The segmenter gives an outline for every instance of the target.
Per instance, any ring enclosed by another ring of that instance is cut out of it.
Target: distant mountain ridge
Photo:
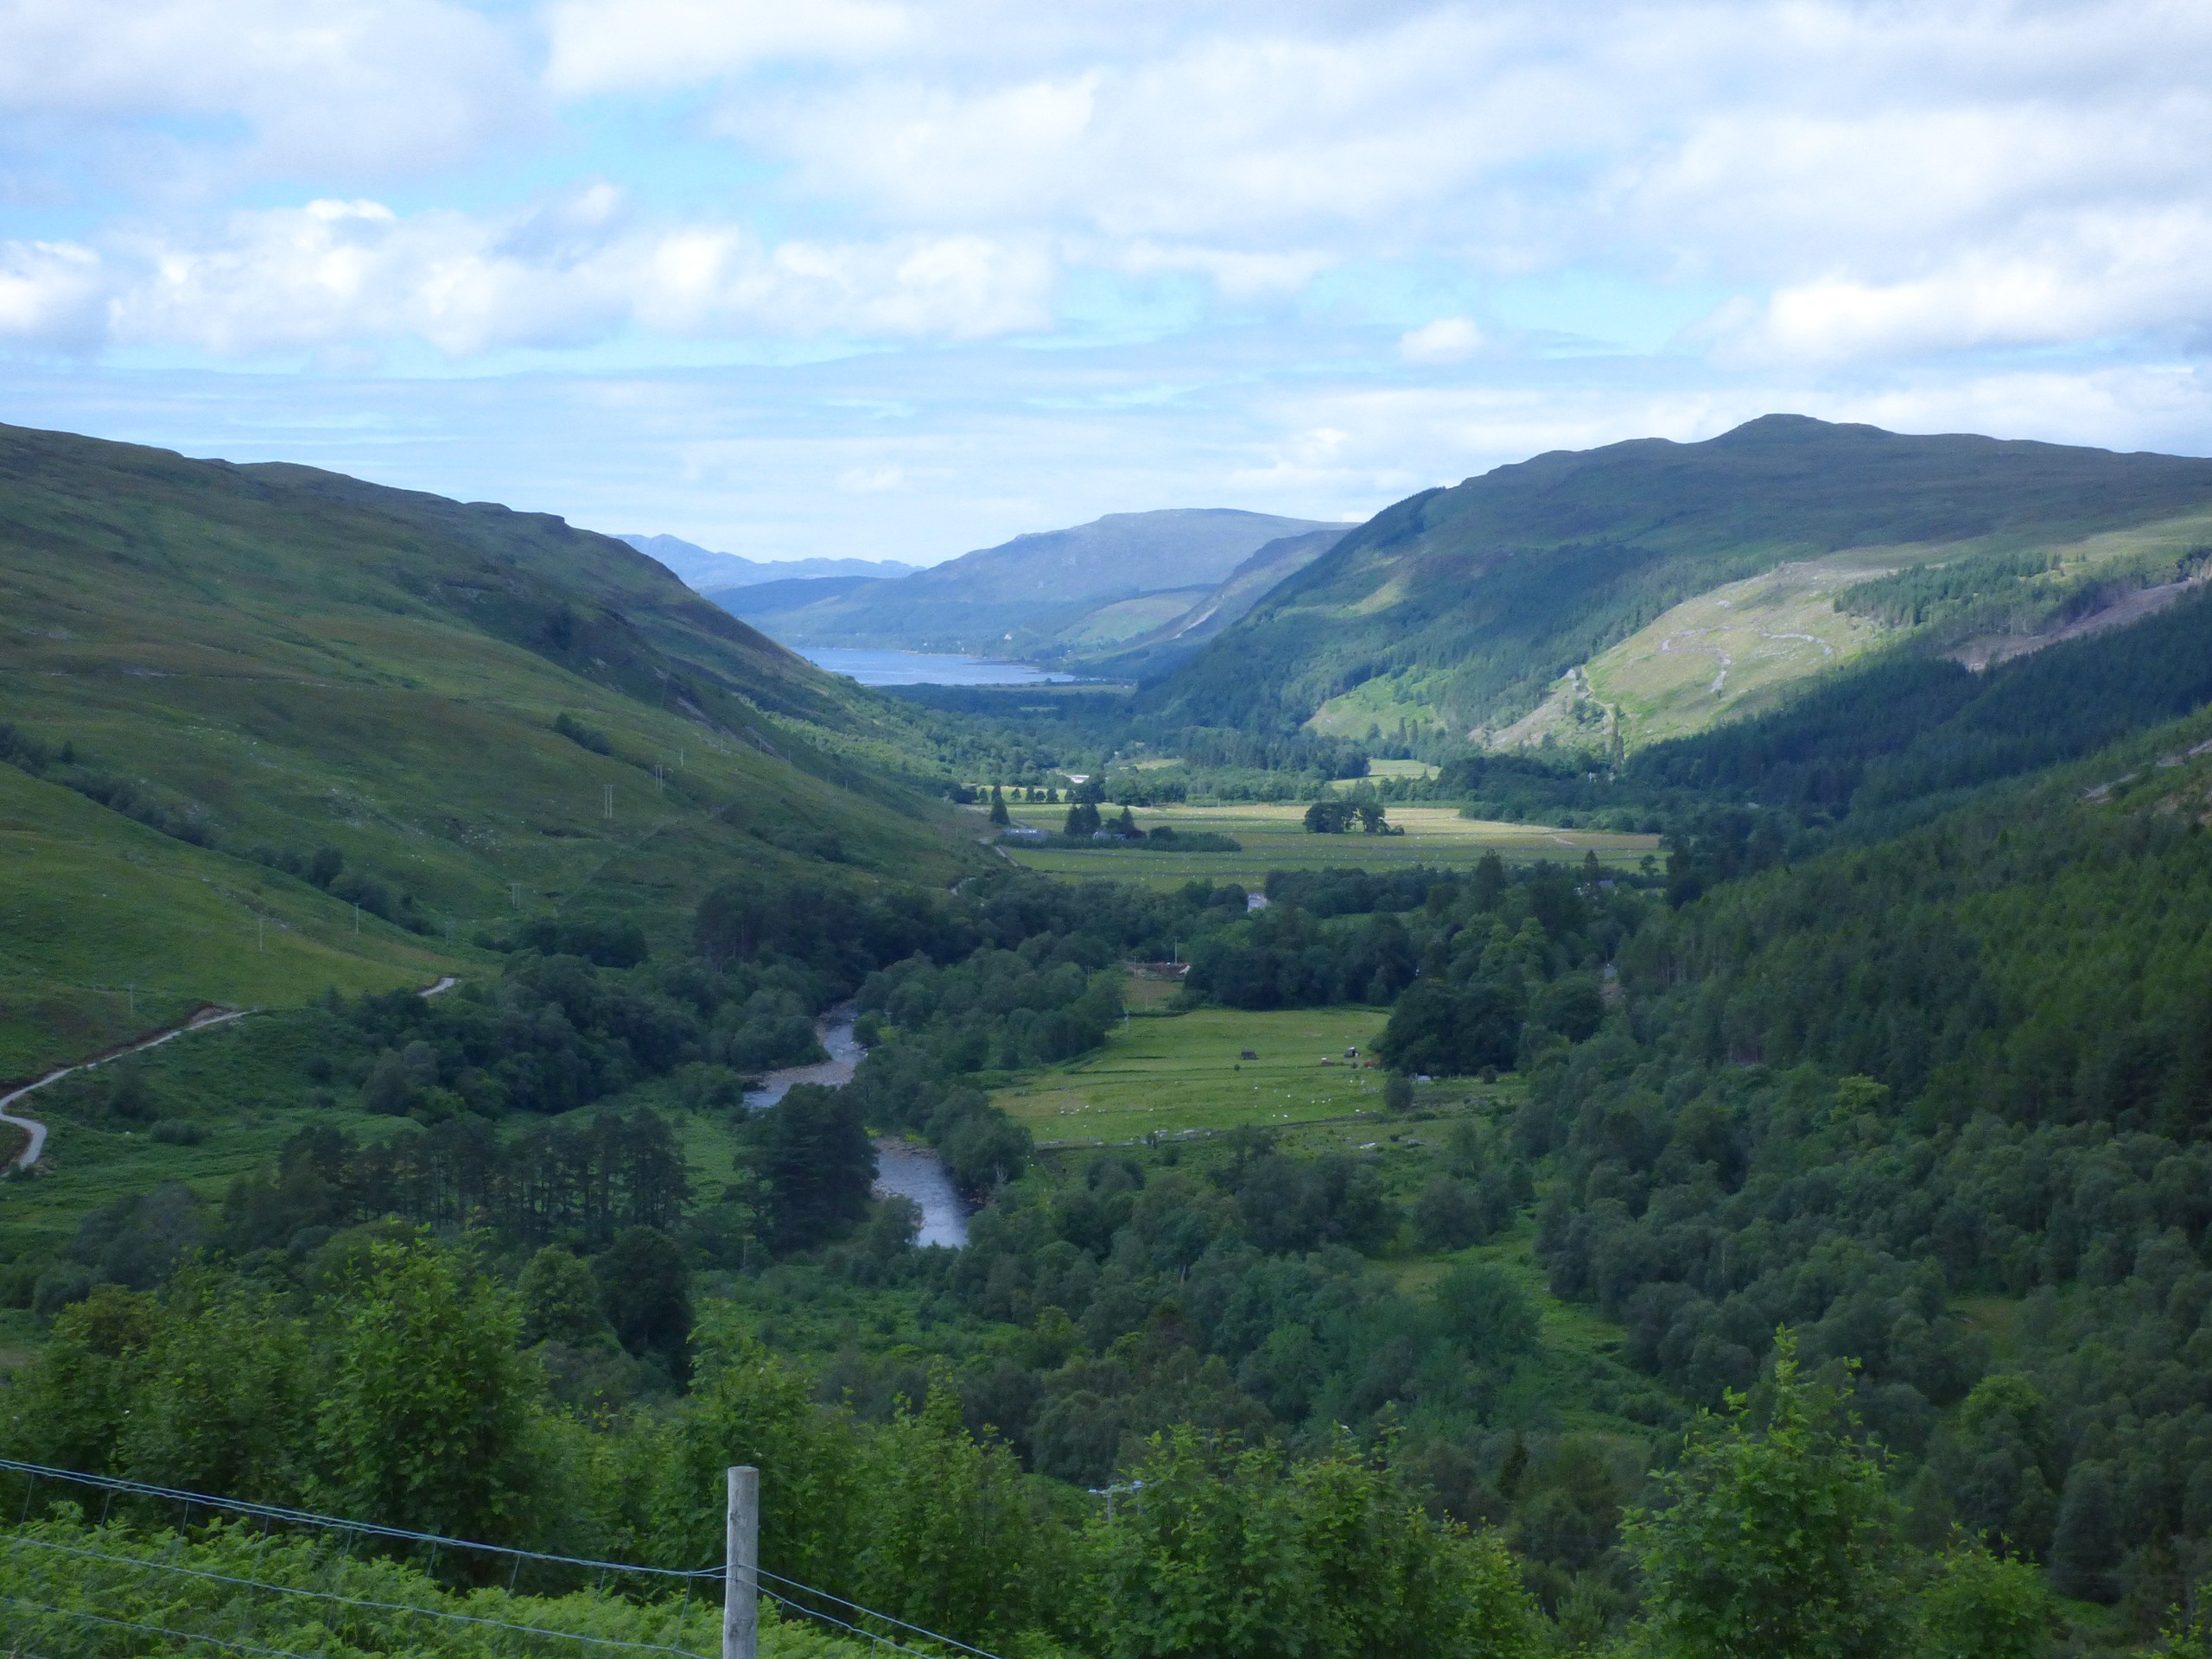
[[[622,534],[614,537],[659,563],[698,593],[795,579],[839,577],[893,579],[912,574],[919,568],[902,562],[814,557],[788,561],[753,561],[740,556],[712,550],[670,535]]]
[[[790,582],[762,599],[715,591],[719,601],[787,644],[988,652],[1056,663],[1110,664],[1123,656],[1173,655],[1179,637],[1192,647],[1344,532],[1347,526],[1228,509],[1173,509],[1110,515],[1070,529],[1023,536],[920,571],[893,585]]]
[[[1424,732],[1481,741],[1571,736],[1595,747],[1645,714],[1680,734],[1769,705],[1795,682],[1826,671],[1850,652],[1919,626],[1929,608],[1910,594],[1866,604],[1853,589],[1913,582],[1967,621],[1954,589],[2095,604],[2102,573],[2134,586],[2177,580],[2212,554],[2212,461],[1960,435],[1916,436],[1775,414],[1698,444],[1650,439],[1542,455],[1399,502],[1338,540],[1144,694],[1145,712],[1166,721],[1286,730],[1302,725],[1350,736]],[[1854,606],[1858,632],[1830,640],[1802,618],[1833,619]],[[1626,664],[1605,655],[1643,630],[1651,635]]]

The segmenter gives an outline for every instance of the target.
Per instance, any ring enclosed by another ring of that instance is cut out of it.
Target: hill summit
[[[1536,710],[1567,676],[1684,602],[1783,569],[1809,572],[1812,608],[1830,608],[1849,584],[1976,557],[2044,556],[2050,569],[2171,557],[2212,541],[2212,461],[1954,435],[1917,436],[1777,413],[1700,443],[1640,439],[1586,451],[1549,453],[1394,504],[1270,592],[1241,621],[1147,692],[1148,710],[1173,721],[1282,729],[1306,723],[1351,734],[1426,726],[1486,739]],[[1801,647],[1808,673],[1837,652],[1834,644],[1781,623],[1751,633],[1753,648]],[[1732,692],[1685,626],[1666,654],[1695,661],[1717,703]],[[1731,611],[1775,596],[1721,594]]]

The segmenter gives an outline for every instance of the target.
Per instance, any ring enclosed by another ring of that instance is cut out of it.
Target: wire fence
[[[111,1476],[98,1476],[0,1458],[0,1498],[9,1481],[23,1484],[17,1520],[31,1520],[43,1484],[50,1489],[81,1489],[99,1497],[98,1516],[84,1503],[88,1521],[126,1520],[140,1526],[169,1526],[180,1534],[190,1528],[196,1510],[207,1520],[226,1515],[263,1524],[404,1547],[402,1554],[425,1557],[425,1571],[434,1575],[441,1556],[447,1561],[447,1578],[470,1584],[503,1584],[509,1592],[555,1596],[581,1588],[650,1590],[698,1580],[721,1580],[721,1566],[675,1568],[548,1553],[404,1529],[233,1497],[220,1497]]]
[[[577,1659],[630,1655],[708,1659],[719,1653],[725,1566],[674,1569],[526,1549],[0,1459],[0,1607],[7,1610],[0,1659],[135,1659],[137,1655],[269,1655],[279,1659],[349,1659],[392,1649],[442,1659]],[[803,1582],[760,1568],[758,1592],[788,1615],[868,1646],[872,1654],[919,1659],[997,1659],[982,1649]]]

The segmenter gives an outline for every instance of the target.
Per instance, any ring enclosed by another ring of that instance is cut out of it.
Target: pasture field
[[[1243,1124],[1289,1125],[1382,1109],[1382,1073],[1345,1062],[1346,1048],[1366,1052],[1388,1020],[1385,1008],[1340,1007],[1257,1012],[1208,1007],[1180,1014],[1130,1019],[1094,1055],[1050,1069],[995,1091],[993,1098],[1046,1145],[1125,1141],[1152,1135],[1229,1128]]]
[[[1560,859],[1579,862],[1592,850],[1610,868],[1631,868],[1658,851],[1658,836],[1465,819],[1452,806],[1391,805],[1389,822],[1407,830],[1403,836],[1313,835],[1303,830],[1304,804],[1173,806],[1134,809],[1140,827],[1169,824],[1178,830],[1230,835],[1242,843],[1242,852],[1165,852],[1101,843],[1095,849],[1007,849],[1010,856],[1027,868],[1071,879],[1112,878],[1166,889],[1200,878],[1259,887],[1268,872],[1357,868],[1376,872],[1408,865],[1467,868],[1490,850],[1510,861]],[[1065,817],[1065,808],[1009,805],[1014,822],[1056,831]]]

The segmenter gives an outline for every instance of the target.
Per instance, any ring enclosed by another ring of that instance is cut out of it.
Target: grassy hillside
[[[0,915],[7,916],[0,1074],[112,1039],[134,1021],[129,985],[154,989],[134,1012],[141,1027],[189,1001],[268,1003],[429,978],[466,963],[470,934],[501,917],[626,912],[662,931],[683,927],[696,894],[734,867],[951,879],[972,860],[926,803],[855,757],[898,757],[911,737],[901,711],[815,670],[693,594],[650,559],[552,518],[395,491],[300,467],[231,466],[79,437],[0,429],[0,809],[10,857],[0,871]]]
[[[1397,503],[1270,594],[1244,620],[1142,698],[1144,711],[1167,724],[1211,723],[1282,729],[1322,714],[1331,729],[1496,731],[1531,713],[1567,671],[1592,660],[1684,602],[1792,563],[1852,552],[1872,571],[1984,556],[2016,556],[2120,532],[2148,546],[2202,542],[2201,521],[2163,537],[2152,528],[2212,511],[2212,461],[1951,435],[1919,437],[1773,415],[1701,444],[1642,440],[1587,452],[1552,454]],[[1670,688],[1656,683],[1648,691],[1656,709]]]
[[[352,906],[300,880],[185,842],[127,819],[64,787],[0,766],[0,1077],[16,1078],[119,1044],[136,1033],[176,1023],[202,1003],[259,1007],[296,1000],[305,992],[334,985],[348,993],[429,982],[472,953],[437,935],[426,940],[372,914],[356,920]]]

